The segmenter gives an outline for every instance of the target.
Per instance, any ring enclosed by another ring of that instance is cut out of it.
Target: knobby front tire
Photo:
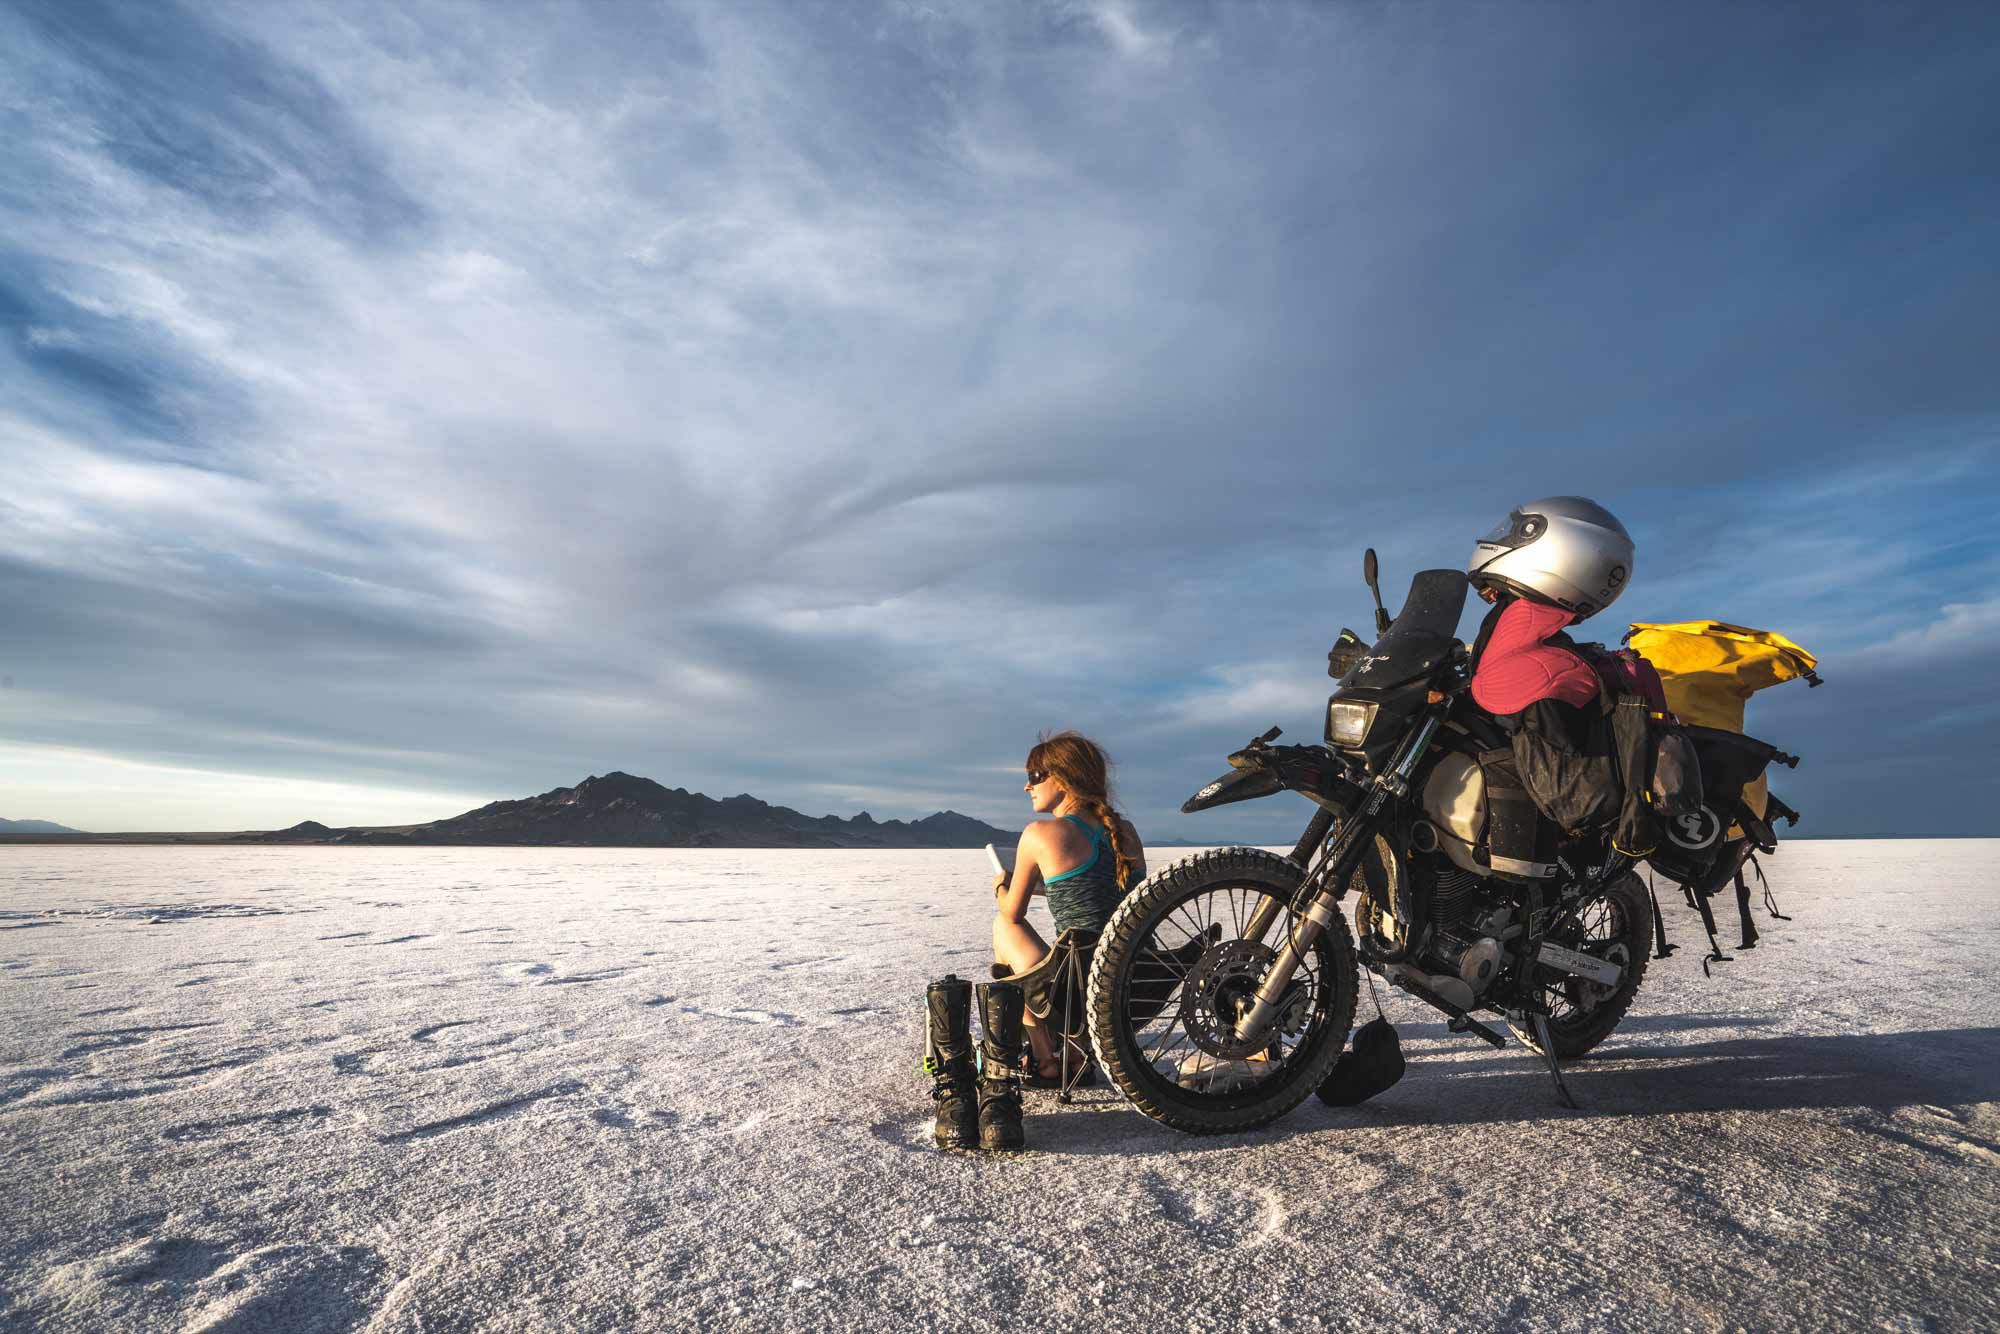
[[[1127,897],[1108,922],[1095,949],[1088,985],[1089,1031],[1096,1058],[1116,1087],[1143,1113],[1173,1128],[1196,1134],[1241,1132],[1268,1124],[1295,1108],[1319,1086],[1346,1045],[1356,1002],[1358,975],[1352,936],[1343,917],[1337,913],[1300,966],[1293,985],[1304,988],[1297,1031],[1277,1038],[1261,1059],[1232,1064],[1253,1072],[1235,1087],[1186,1088],[1171,1071],[1179,1060],[1205,1061],[1181,1016],[1187,977],[1177,976],[1174,993],[1154,1018],[1142,1019],[1145,987],[1161,956],[1177,947],[1190,952],[1200,931],[1219,925],[1203,955],[1211,958],[1239,940],[1248,911],[1263,894],[1287,901],[1303,879],[1303,869],[1291,861],[1257,849],[1231,848],[1202,853],[1159,872]],[[1295,920],[1286,910],[1265,939],[1280,943]]]

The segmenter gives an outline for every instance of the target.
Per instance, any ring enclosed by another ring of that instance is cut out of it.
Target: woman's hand
[[[993,880],[993,892],[996,898],[1005,892],[1009,884],[1009,877],[1005,872],[995,873]]]

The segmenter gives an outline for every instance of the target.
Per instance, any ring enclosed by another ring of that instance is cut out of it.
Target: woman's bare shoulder
[[[1025,851],[1046,849],[1056,845],[1062,830],[1069,828],[1063,821],[1036,820],[1027,823],[1022,830],[1019,846]]]
[[[1072,851],[1078,846],[1087,844],[1088,839],[1077,831],[1075,826],[1067,820],[1057,818],[1030,822],[1023,830],[1019,847],[1024,851],[1041,851],[1060,853]]]

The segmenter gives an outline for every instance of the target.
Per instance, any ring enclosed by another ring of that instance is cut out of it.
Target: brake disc
[[[1207,951],[1184,980],[1179,1014],[1182,1027],[1199,1049],[1224,1060],[1242,1060],[1266,1050],[1271,1036],[1247,1043],[1235,1035],[1236,1020],[1254,1004],[1256,991],[1276,952],[1260,942],[1236,940]],[[1280,1025],[1290,1032],[1298,1020],[1286,1011],[1299,1009],[1297,1002],[1281,1008]]]

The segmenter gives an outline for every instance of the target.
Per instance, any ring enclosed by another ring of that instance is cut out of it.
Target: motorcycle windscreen
[[[1457,626],[1463,612],[1468,586],[1466,574],[1456,569],[1423,570],[1415,576],[1401,611],[1365,657],[1339,681],[1341,689],[1394,687],[1428,675],[1444,662],[1455,645]]]

